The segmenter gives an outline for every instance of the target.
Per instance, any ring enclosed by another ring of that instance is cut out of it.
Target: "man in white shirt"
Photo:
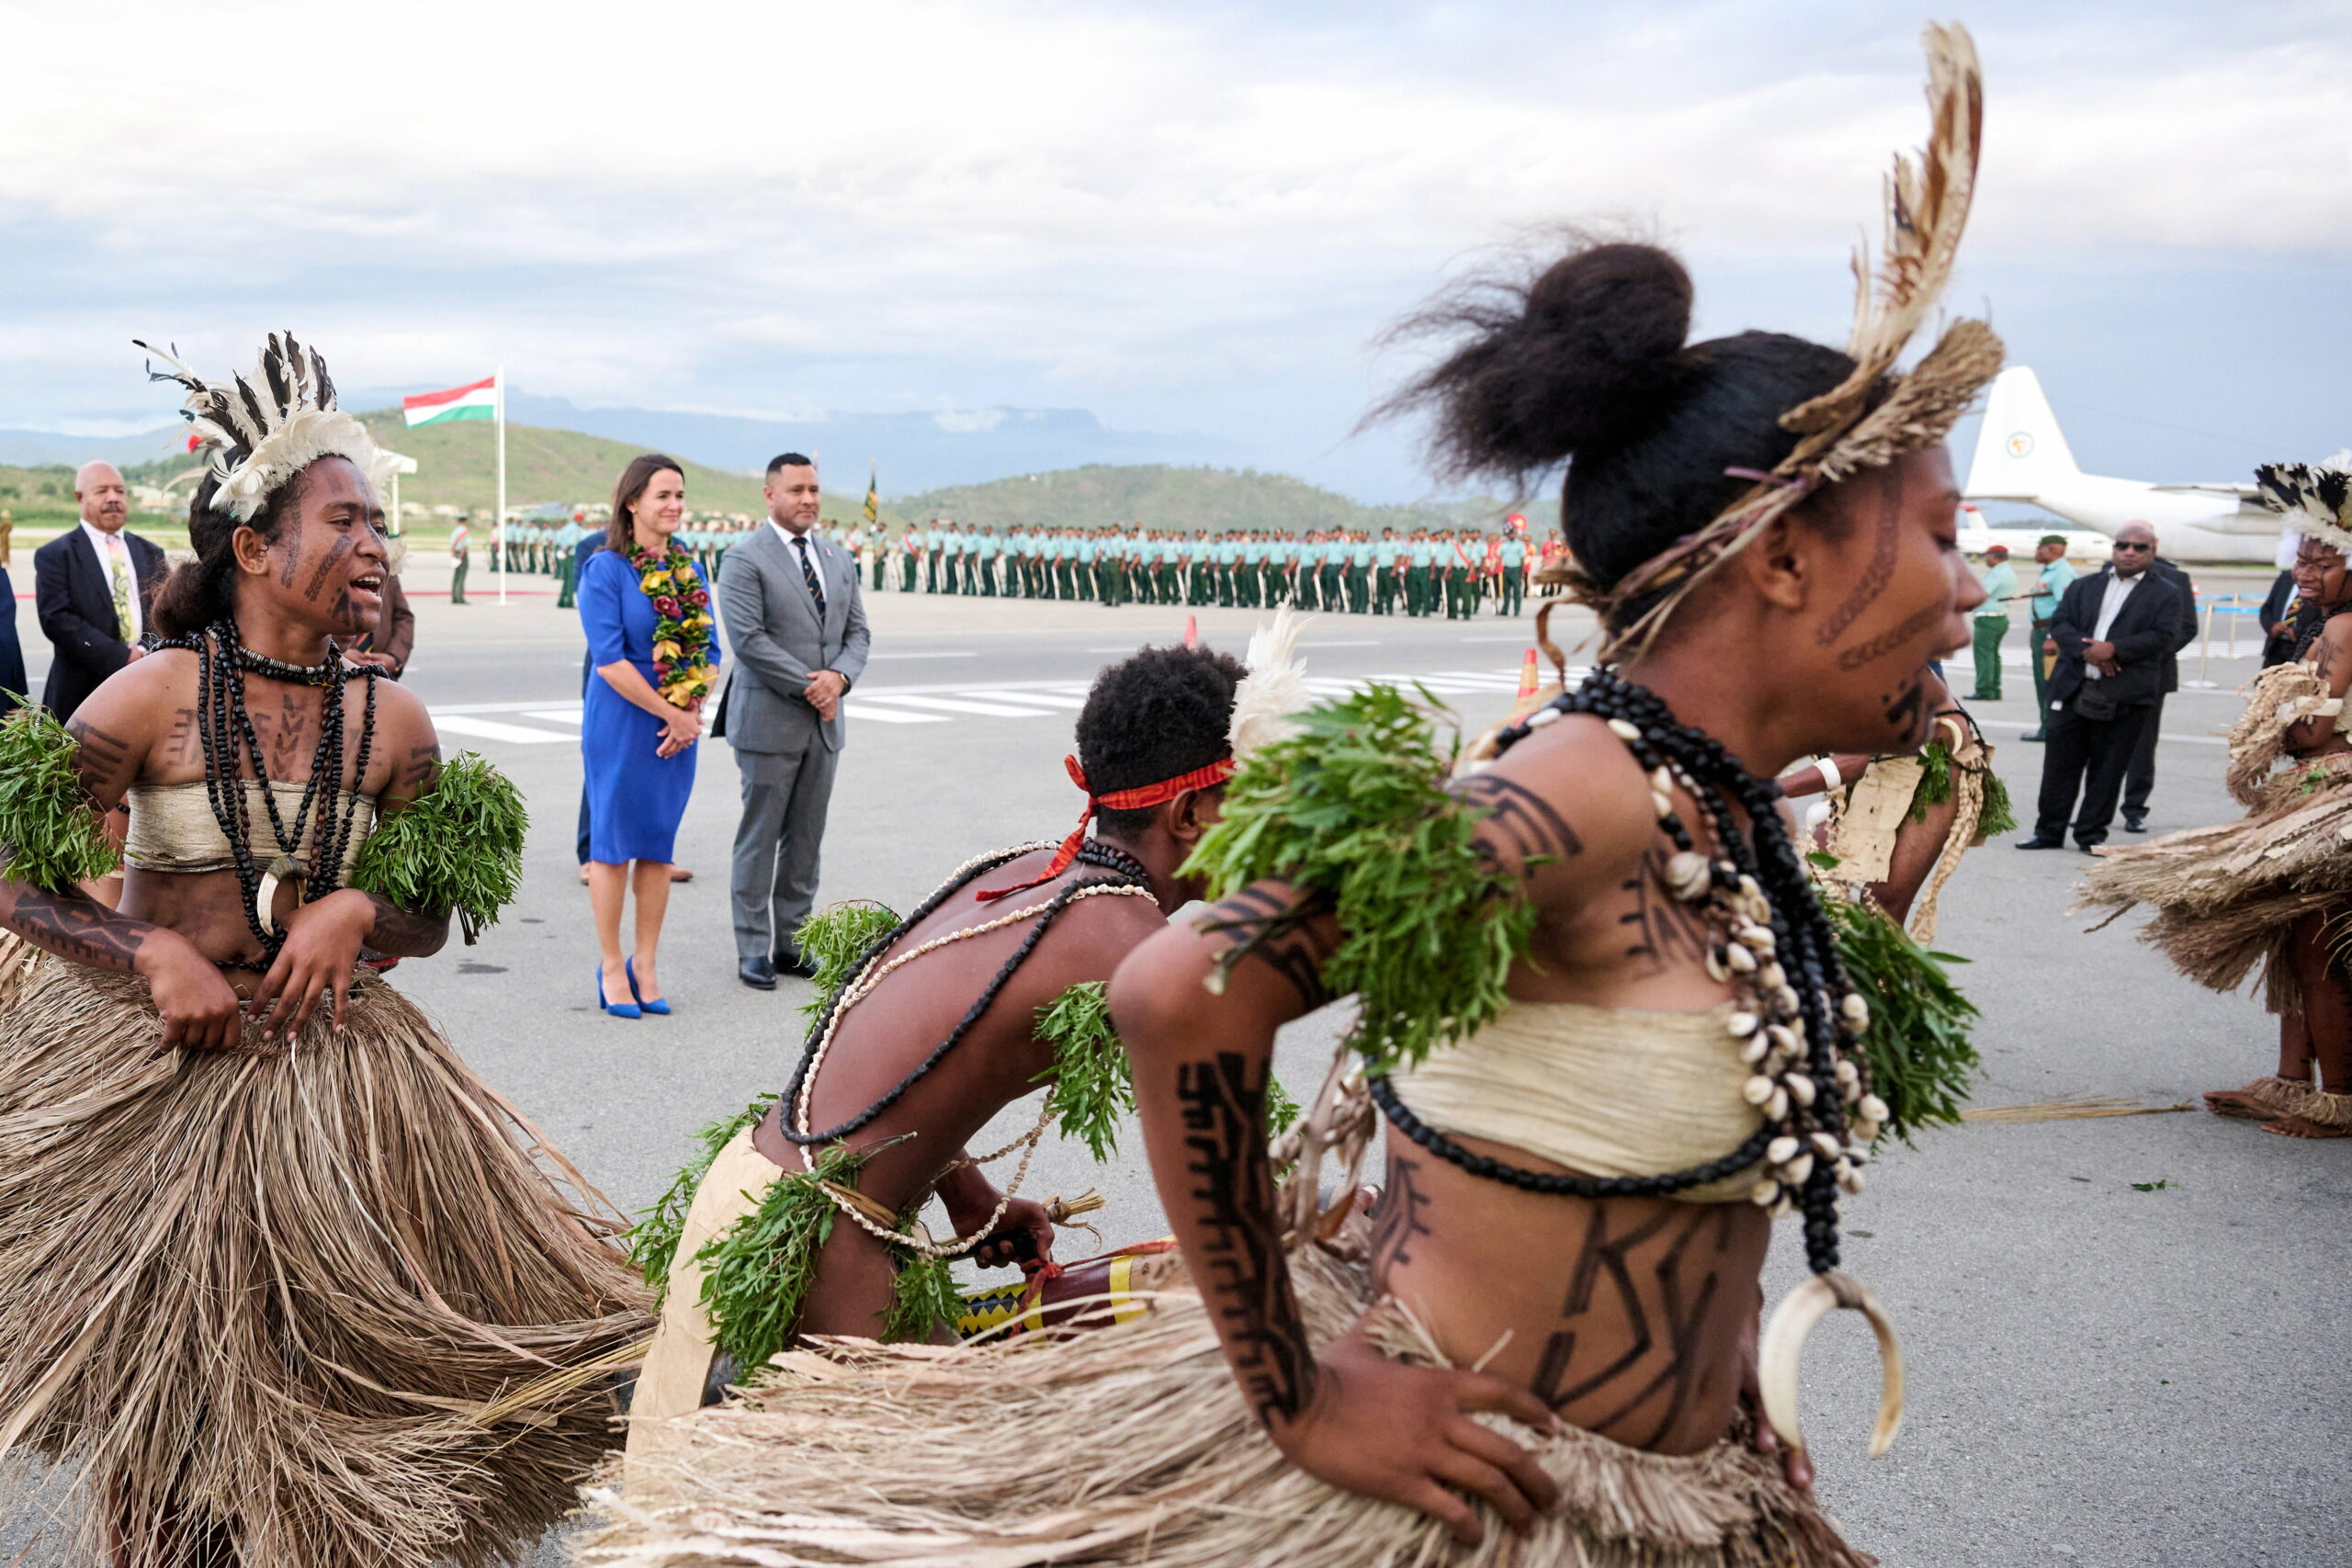
[[[2035,830],[2018,848],[2062,848],[2071,816],[2075,842],[2086,852],[2106,840],[2132,759],[2160,703],[2165,658],[2184,641],[2183,589],[2149,570],[2154,558],[2154,534],[2143,524],[2126,524],[2116,532],[2111,570],[2071,583],[2049,626],[2058,649],[2058,663],[2049,678],[2049,715]]]
[[[74,479],[81,517],[75,528],[40,547],[34,555],[37,620],[55,650],[41,700],[61,721],[68,719],[91,693],[112,673],[141,654],[136,643],[144,631],[148,606],[167,572],[162,548],[127,531],[128,496],[124,479],[112,464],[96,460],[82,467]]]

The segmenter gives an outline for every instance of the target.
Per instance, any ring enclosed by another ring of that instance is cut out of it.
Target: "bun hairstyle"
[[[277,541],[286,518],[297,513],[311,469],[330,457],[320,457],[276,489],[248,523],[214,507],[221,481],[209,470],[199,479],[190,503],[187,529],[194,558],[175,567],[158,590],[148,613],[148,630],[166,640],[187,637],[233,615],[236,570],[232,540],[239,528],[250,528],[267,542]]]
[[[1688,344],[1693,288],[1685,267],[1668,251],[1644,243],[1584,243],[1529,280],[1479,278],[1403,324],[1403,333],[1462,335],[1464,341],[1389,401],[1383,412],[1432,408],[1434,466],[1444,478],[1498,477],[1521,485],[1565,458],[1569,465],[1562,494],[1562,532],[1581,570],[1602,589],[1715,517],[1754,484],[1725,474],[1731,467],[1770,470],[1794,449],[1798,437],[1780,425],[1781,414],[1840,384],[1855,367],[1846,353],[1791,335],[1754,332]],[[1612,607],[1612,624],[1627,624],[1647,606],[1642,601]]]

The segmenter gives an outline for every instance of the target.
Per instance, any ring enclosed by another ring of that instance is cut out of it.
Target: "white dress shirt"
[[[2100,606],[2092,637],[2093,641],[2107,641],[2111,626],[2132,592],[2147,575],[2144,571],[2137,576],[2126,578],[2118,573],[2110,572],[2103,588]],[[2095,681],[2103,677],[2097,666],[2086,661],[2085,676]]]
[[[135,644],[143,632],[143,607],[141,602],[140,586],[134,560],[120,531],[111,534],[97,528],[85,520],[81,520],[78,525],[88,537],[96,554],[101,574],[111,599],[114,565],[119,558],[128,585],[127,597],[130,625],[127,628],[118,627],[122,641]]]

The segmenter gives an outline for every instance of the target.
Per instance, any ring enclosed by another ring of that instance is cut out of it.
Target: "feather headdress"
[[[311,463],[332,455],[353,461],[378,494],[401,459],[379,447],[360,420],[336,407],[334,386],[322,357],[287,333],[270,333],[254,371],[223,384],[206,383],[170,353],[134,339],[134,344],[161,359],[168,369],[148,368],[152,379],[175,381],[188,391],[181,412],[191,426],[195,448],[218,481],[211,509],[245,523],[254,519],[271,495]]]
[[[1272,620],[1253,633],[1243,661],[1249,672],[1237,687],[1228,739],[1235,763],[1242,762],[1252,751],[1297,733],[1297,727],[1292,716],[1312,702],[1296,650],[1301,634],[1312,617],[1283,604]]]
[[[1924,31],[1931,132],[1917,162],[1898,152],[1887,186],[1888,216],[1883,253],[1874,267],[1865,243],[1852,259],[1857,288],[1854,325],[1848,349],[1856,367],[1839,386],[1789,411],[1779,422],[1801,440],[1770,474],[1734,474],[1755,479],[1755,486],[1709,525],[1605,588],[1569,577],[1579,599],[1602,609],[1665,590],[1665,596],[1611,639],[1609,659],[1645,644],[1693,587],[1814,491],[1939,441],[2003,362],[2003,344],[1984,321],[1958,320],[1911,371],[1898,374],[1893,368],[1950,279],[1973,194],[1982,133],[1983,93],[1976,52],[1965,28],[1931,25]]]
[[[2282,463],[2262,465],[2256,469],[2256,488],[2265,506],[2285,517],[2289,527],[2347,553],[2352,553],[2352,448],[2317,464]]]

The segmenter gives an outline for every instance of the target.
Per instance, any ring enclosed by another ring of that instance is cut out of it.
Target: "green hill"
[[[1444,503],[1372,506],[1286,475],[1203,467],[1096,465],[932,491],[883,502],[883,520],[893,526],[941,517],[976,525],[1086,528],[1132,525],[1186,532],[1236,528],[1295,531],[1495,525],[1511,505],[1487,498]],[[642,446],[579,433],[513,423],[507,430],[508,505],[521,511],[550,503],[607,503],[617,475]],[[430,508],[446,504],[481,513],[492,503],[492,426],[475,421],[407,429],[396,410],[361,415],[379,442],[417,460],[419,471],[401,480],[401,500]],[[29,468],[0,467],[0,508],[13,508],[16,524],[36,532],[71,525],[73,469],[58,466]],[[763,515],[760,479],[683,460],[689,503],[695,511]],[[161,485],[189,471],[186,459],[169,459],[126,469],[132,485]],[[825,517],[845,523],[858,515],[863,493],[835,493],[825,498]],[[1519,506],[1538,531],[1553,525],[1556,505],[1549,498]],[[141,513],[133,525],[153,535],[161,527],[177,536],[164,518]],[[429,517],[409,526],[437,534],[443,525]],[[183,516],[187,487],[184,481],[172,491]]]
[[[381,410],[360,415],[379,443],[416,459],[418,471],[401,479],[401,502],[481,511],[493,502],[493,426],[486,422],[463,422],[407,428],[398,410]],[[506,430],[508,506],[524,510],[548,502],[582,503],[608,502],[617,476],[641,446],[578,433],[511,423]],[[683,460],[689,504],[696,510],[763,513],[759,480]],[[184,462],[146,465],[126,474],[136,482],[155,483],[187,468]]]
[[[982,526],[1094,527],[1134,524],[1155,529],[1192,532],[1234,528],[1295,531],[1461,526],[1494,527],[1507,512],[1519,509],[1539,529],[1549,525],[1557,508],[1550,502],[1516,506],[1486,498],[1456,502],[1371,506],[1287,475],[1200,467],[1095,465],[973,485],[949,487],[892,501],[885,509],[887,521],[922,520],[939,516]]]

